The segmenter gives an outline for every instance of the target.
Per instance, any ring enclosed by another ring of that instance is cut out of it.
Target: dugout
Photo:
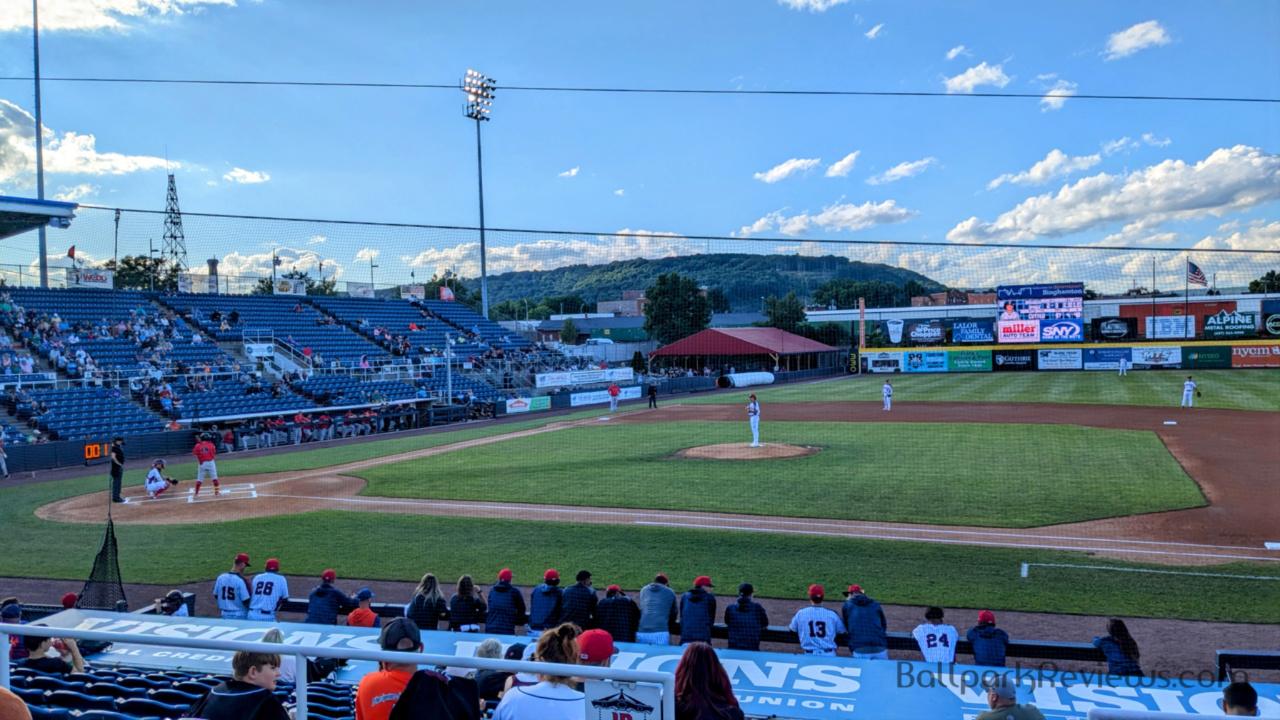
[[[725,367],[733,367],[737,372],[770,371],[777,365],[784,372],[823,370],[835,371],[843,367],[842,356],[846,351],[778,329],[753,327],[749,328],[710,328],[656,350],[649,356],[658,367],[689,369],[699,372],[707,366],[718,375]]]

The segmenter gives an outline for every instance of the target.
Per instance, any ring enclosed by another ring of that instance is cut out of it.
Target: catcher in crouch
[[[164,469],[167,463],[162,459],[156,459],[146,477],[145,486],[148,493],[152,499],[157,499],[159,495],[172,486],[178,485],[179,481],[162,475]]]

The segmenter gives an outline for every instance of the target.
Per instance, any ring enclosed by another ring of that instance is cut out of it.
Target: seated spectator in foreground
[[[0,623],[7,624],[21,624],[21,618],[22,612],[21,607],[16,598],[5,598],[0,604]],[[23,643],[22,636],[9,634],[9,657],[11,661],[20,660],[29,657],[29,653]]]
[[[1140,650],[1123,621],[1117,618],[1111,618],[1107,625],[1108,636],[1093,638],[1093,645],[1103,651],[1108,663],[1108,673],[1112,675],[1144,677],[1144,674],[1139,665]]]
[[[481,670],[474,674],[481,700],[499,700],[503,694],[506,681],[514,674],[498,670]],[[507,660],[521,660],[526,644],[515,643],[508,647],[503,657]],[[501,644],[495,639],[489,638],[477,650],[477,657],[488,657],[481,653],[490,642],[495,643],[501,651]]]
[[[739,587],[739,596],[736,602],[727,606],[724,615],[724,621],[728,630],[728,649],[759,651],[762,632],[768,625],[767,613],[762,605],[753,601],[754,588],[751,583],[742,583]]]
[[[995,626],[996,620],[994,614],[986,609],[978,614],[978,625],[972,628],[967,632],[966,637],[972,644],[975,664],[984,666],[1005,667],[1006,663],[1006,650],[1009,639],[1007,632]]]
[[[913,631],[913,636],[917,642],[926,662],[953,663],[955,659],[955,650],[958,639],[958,632],[954,626],[942,623],[944,612],[940,607],[929,607],[925,614],[925,622],[917,626]]]
[[[376,596],[368,587],[358,591],[354,597],[357,607],[350,612],[347,617],[347,625],[355,627],[366,627],[371,628],[380,626],[380,617],[371,608],[371,599]]]
[[[74,640],[68,639],[59,639],[61,657],[51,657],[46,654],[55,646],[55,638],[28,636],[23,636],[22,641],[29,655],[28,659],[23,663],[23,667],[45,673],[65,675],[75,672],[79,673],[84,671],[84,661]]]
[[[517,625],[523,625],[526,620],[526,607],[521,590],[512,585],[512,570],[503,568],[498,575],[498,582],[491,586],[488,597],[488,608],[485,625],[487,633],[513,635]]]
[[[478,633],[480,629],[480,623],[485,620],[486,612],[486,607],[476,588],[470,575],[463,575],[459,580],[456,586],[456,593],[450,598],[449,609],[450,630],[456,632]]]
[[[7,720],[31,720],[31,715],[26,703],[10,691],[0,687],[0,718]]]
[[[309,596],[308,607],[305,622],[319,624],[336,625],[338,615],[351,609],[358,603],[333,585],[336,579],[336,574],[334,570],[328,569],[321,574],[321,583],[312,590]]]
[[[279,669],[279,680],[288,683],[296,683],[296,675],[297,669],[296,656],[289,654],[281,654]],[[262,642],[267,643],[283,644],[284,640],[283,632],[278,628],[272,628],[263,635]]]
[[[982,686],[987,692],[986,699],[990,709],[977,715],[975,720],[1045,720],[1044,715],[1031,703],[1017,704],[1017,679],[1010,674],[992,675],[983,680]]]
[[[1229,684],[1223,690],[1222,708],[1225,716],[1258,716],[1258,695],[1255,689],[1246,681],[1237,681]]]
[[[619,585],[609,585],[606,591],[606,597],[598,603],[596,613],[598,624],[605,631],[617,642],[635,642],[637,630],[641,615],[639,606],[620,589]]]
[[[708,576],[700,576],[695,579],[693,588],[682,595],[680,599],[681,644],[687,644],[691,642],[711,643],[711,628],[714,622],[716,610],[716,598],[706,589],[714,587]]]
[[[618,652],[613,640],[609,633],[601,629],[593,629],[582,632],[577,638],[579,647],[579,664],[586,666],[601,667],[609,667],[613,658]]]
[[[795,614],[789,628],[798,634],[801,646],[806,654],[835,656],[837,647],[835,640],[836,636],[845,632],[845,627],[839,615],[833,611],[822,606],[825,596],[825,592],[822,586],[815,584],[810,586],[808,593],[811,605],[803,608]]]
[[[675,672],[676,720],[743,720],[745,716],[734,695],[732,685],[727,674],[711,646],[702,642],[695,642],[687,645]]]
[[[378,671],[370,673],[362,678],[356,691],[355,704],[357,720],[386,720],[417,669],[417,665],[380,662]],[[387,651],[418,652],[422,650],[421,636],[418,627],[407,618],[395,618],[382,628],[379,640],[380,649]]]
[[[855,584],[850,586],[845,593],[847,599],[842,608],[842,618],[848,633],[848,645],[855,658],[868,659],[888,659],[886,632],[887,622],[881,606],[863,592],[861,587]]]
[[[586,713],[583,693],[573,689],[573,678],[539,674],[537,684],[532,686],[516,686],[507,691],[493,714],[493,720],[584,720]],[[533,661],[560,664],[579,664],[580,652],[577,641],[578,628],[570,623],[564,623],[542,633],[539,637],[533,657]]]

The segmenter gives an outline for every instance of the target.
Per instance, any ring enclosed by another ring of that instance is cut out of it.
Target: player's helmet
[[[153,463],[153,465],[159,467],[163,467],[166,465],[166,461],[162,459],[156,459]]]
[[[208,441],[212,439],[212,436],[208,433],[203,433],[200,435],[200,439],[203,440]]]

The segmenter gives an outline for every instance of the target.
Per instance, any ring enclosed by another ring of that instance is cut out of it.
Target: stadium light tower
[[[487,276],[483,190],[481,138],[481,121],[488,121],[496,87],[495,80],[469,68],[463,78],[462,89],[468,98],[464,112],[465,116],[476,121],[478,182],[479,194],[479,213],[482,315],[489,319],[489,304],[487,290]]]

